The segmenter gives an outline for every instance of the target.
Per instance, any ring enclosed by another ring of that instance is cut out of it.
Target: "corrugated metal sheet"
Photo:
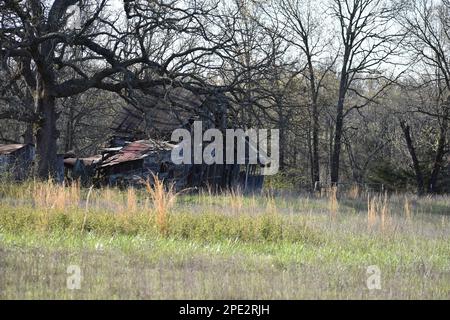
[[[80,160],[85,166],[89,166],[96,163],[100,161],[102,157],[101,155],[96,155],[98,156],[94,156],[83,158],[65,158],[64,160],[64,164],[67,165],[74,166],[77,160]]]
[[[13,153],[21,149],[27,145],[25,144],[0,144],[0,155],[5,155]]]
[[[168,151],[172,150],[175,146],[169,143],[151,140],[141,140],[130,143],[124,147],[117,153],[104,160],[100,167],[104,167],[113,166],[121,163],[143,159],[155,152]]]

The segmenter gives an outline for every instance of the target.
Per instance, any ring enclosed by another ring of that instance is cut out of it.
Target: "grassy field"
[[[19,185],[4,183],[0,185],[0,299],[11,299],[219,299],[450,299],[450,197],[439,196],[418,198],[411,195],[371,195],[354,190],[338,195],[334,189],[323,195],[245,196],[231,193],[220,197],[204,193],[196,195],[177,195],[160,187],[145,190],[83,189],[77,186],[63,187],[48,183],[29,182]],[[68,266],[78,266],[82,276],[79,289],[71,289],[66,285],[72,274],[68,273]],[[370,290],[367,285],[370,265],[379,268],[380,288]]]

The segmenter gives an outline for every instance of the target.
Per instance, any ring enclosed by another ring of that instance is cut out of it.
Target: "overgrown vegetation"
[[[215,196],[206,192],[190,195],[176,195],[159,183],[146,189],[82,189],[77,184],[67,187],[32,181],[20,185],[2,184],[0,188],[0,298],[291,298],[450,298],[450,197],[420,197],[410,195],[368,194],[354,188],[348,193],[331,190],[315,197],[228,194]],[[81,290],[70,290],[66,288],[67,266],[80,265],[83,275]],[[376,265],[381,269],[382,289],[371,291],[366,288],[367,266]]]
[[[450,193],[449,139],[450,99],[450,34],[443,31],[450,30],[450,0],[393,1],[389,0],[275,0],[271,1],[221,0],[134,0],[130,1],[96,0],[72,1],[17,0],[0,2],[0,77],[5,80],[0,83],[0,143],[28,143],[36,145],[33,174],[43,179],[56,174],[59,154],[74,157],[93,157],[115,136],[126,140],[153,139],[170,140],[172,131],[177,128],[188,128],[193,118],[223,132],[230,128],[279,129],[280,175],[267,179],[276,188],[314,191],[316,185],[328,186],[336,184],[376,184],[375,188],[399,192],[441,194]]]

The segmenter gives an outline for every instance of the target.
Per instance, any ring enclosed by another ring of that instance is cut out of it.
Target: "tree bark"
[[[344,122],[344,105],[347,92],[349,84],[349,79],[348,66],[350,58],[351,52],[351,46],[346,46],[343,59],[343,62],[339,84],[339,91],[338,100],[336,108],[336,117],[334,138],[333,145],[333,149],[331,158],[330,179],[332,185],[337,185],[339,182],[340,156],[341,151],[343,130]]]
[[[26,124],[26,129],[23,135],[23,138],[24,144],[33,144],[34,146],[35,142],[33,128],[34,126],[32,122]]]
[[[320,131],[319,123],[319,119],[317,107],[317,103],[313,102],[312,107],[313,114],[312,137],[312,178],[313,186],[316,182],[320,183],[320,169],[319,148],[319,129]]]
[[[310,82],[311,98],[312,125],[312,159],[311,163],[312,167],[312,183],[313,189],[317,182],[320,186],[320,178],[319,139],[319,132],[320,128],[319,119],[319,112],[317,102],[318,98],[318,94],[316,86],[316,81],[315,77],[314,68],[310,55],[308,55],[308,65]]]
[[[37,176],[42,179],[55,178],[57,171],[57,143],[58,133],[56,127],[57,119],[58,117],[55,106],[55,99],[49,92],[45,86],[37,89],[35,100],[36,111],[38,118],[37,124],[36,139]]]
[[[344,93],[340,93],[340,95],[337,106],[336,119],[334,139],[332,156],[331,163],[330,173],[331,183],[334,185],[338,184],[339,180],[340,158],[341,147],[341,143],[343,131],[343,121],[344,119],[343,110],[345,98]]]
[[[65,149],[64,147],[66,153],[70,151],[72,151],[74,144],[74,112],[72,103],[76,102],[71,100],[73,99],[69,99],[70,106],[69,104],[68,109],[69,107],[68,117],[66,125],[66,129],[65,144],[64,142],[65,147]]]
[[[445,152],[445,148],[446,144],[448,129],[448,122],[447,113],[442,120],[442,123],[440,127],[440,131],[436,153],[431,174],[430,179],[428,186],[428,193],[436,193],[436,186],[441,168],[442,168]]]
[[[424,180],[422,171],[420,167],[420,165],[413,142],[411,136],[410,130],[410,126],[406,124],[406,121],[402,120],[400,120],[400,125],[402,130],[404,134],[405,140],[407,144],[408,150],[410,154],[413,164],[414,171],[415,171],[417,187],[417,191],[419,195],[423,195],[424,193]]]

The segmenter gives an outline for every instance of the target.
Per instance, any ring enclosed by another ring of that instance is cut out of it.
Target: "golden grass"
[[[370,196],[369,194],[367,203],[368,209],[367,223],[368,229],[370,229],[375,225],[377,218],[376,199],[377,198],[370,198]]]
[[[159,179],[157,175],[153,175],[153,184],[151,184],[149,180],[145,181],[145,186],[148,193],[153,204],[154,209],[156,214],[156,224],[158,228],[160,233],[164,235],[167,233],[168,223],[168,215],[171,209],[175,203],[177,194],[174,191],[174,186],[175,185],[171,184],[166,187],[163,181]]]
[[[354,200],[359,199],[361,192],[359,185],[355,184],[349,189],[348,194],[347,194],[349,198]]]
[[[82,190],[83,200],[87,200],[84,215],[87,220],[83,234],[79,234],[83,219],[84,204],[77,209],[61,211],[33,208],[25,201],[12,202],[8,195],[0,209],[0,225],[2,229],[2,256],[5,268],[0,275],[0,282],[8,285],[0,293],[3,298],[30,298],[49,299],[68,298],[111,299],[111,282],[115,289],[113,298],[136,299],[194,299],[217,299],[235,297],[270,299],[306,299],[315,297],[348,299],[409,298],[439,299],[448,297],[449,220],[446,215],[450,198],[435,199],[433,211],[425,198],[414,198],[414,214],[411,223],[405,223],[404,196],[371,195],[368,199],[347,202],[346,194],[339,194],[339,218],[329,223],[327,199],[286,198],[266,196],[244,197],[244,207],[240,216],[230,216],[231,208],[204,208],[195,202],[200,195],[188,195],[177,204],[180,214],[168,214],[167,233],[162,237],[157,224],[153,198],[135,188],[140,213],[133,215],[121,215],[116,203],[126,205],[128,190],[113,189],[113,206],[92,202],[102,191],[98,189]],[[67,265],[82,263],[84,289],[69,293],[65,284],[67,274],[57,270],[65,270]],[[361,279],[367,266],[375,264],[382,270],[383,291],[369,291]],[[367,233],[365,210],[371,210],[377,224],[391,215],[394,227],[381,233],[379,229]],[[50,213],[50,222],[41,233],[39,216]],[[156,194],[167,193],[167,187],[149,185]],[[266,206],[271,212],[276,202],[277,216],[265,214]],[[145,197],[149,210],[150,220],[143,209]],[[221,201],[224,196],[214,196],[214,203]],[[186,286],[186,280],[194,278],[193,285]],[[49,281],[42,281],[50,274],[54,277]],[[430,213],[424,220],[421,213]]]
[[[410,220],[411,220],[412,214],[411,210],[411,206],[409,198],[406,196],[405,195],[404,209],[404,213],[407,219]]]
[[[257,202],[257,200],[254,194],[253,194],[251,198],[250,199],[249,206],[251,211],[252,210],[254,212],[256,211],[258,207]]]
[[[86,223],[89,209],[89,202],[93,188],[93,186],[92,185],[89,189],[86,200],[85,211],[84,215],[83,220],[81,231],[81,233],[83,233],[85,228]]]
[[[40,182],[34,181],[31,191],[35,206],[40,208],[53,209],[63,210],[69,207],[76,206],[79,204],[81,196],[81,191],[79,182],[73,182],[70,186],[66,188],[65,184],[60,184],[56,183],[51,179],[44,182]]]
[[[367,207],[368,207],[367,224],[368,229],[372,229],[376,225],[378,221],[380,222],[381,230],[384,231],[390,222],[390,208],[387,193],[385,193],[383,197],[382,195],[371,197],[369,194],[368,198],[368,202]]]
[[[275,199],[273,195],[269,193],[266,197],[266,207],[265,211],[267,214],[271,214],[273,215],[278,213],[278,208],[276,204]]]
[[[202,204],[207,205],[210,207],[212,207],[214,203],[213,202],[214,197],[213,196],[214,192],[213,187],[209,184],[207,184],[206,189],[204,189],[200,190],[200,194],[201,196],[199,199],[201,203]]]
[[[328,196],[328,200],[330,213],[332,218],[335,218],[337,215],[339,208],[339,204],[337,196],[338,190],[337,186],[332,186],[327,192]]]
[[[236,214],[240,213],[244,205],[244,198],[242,194],[239,189],[235,190],[231,190],[228,197],[226,198],[229,198],[229,203],[231,207],[233,213]]]
[[[104,188],[102,193],[101,195],[102,199],[103,199],[108,202],[113,202],[113,200],[114,196],[113,191],[110,187],[105,187],[107,188]]]
[[[127,213],[133,213],[137,212],[138,208],[137,199],[136,193],[134,188],[131,187],[127,189],[126,205],[126,209]]]
[[[40,222],[44,229],[55,213],[62,212],[70,213],[74,209],[79,209],[85,216],[81,231],[85,230],[85,225],[89,225],[88,216],[90,211],[102,210],[119,214],[126,224],[127,219],[142,213],[149,215],[148,219],[156,222],[157,229],[163,234],[167,231],[167,225],[170,212],[174,206],[178,194],[174,190],[174,186],[165,184],[155,175],[151,180],[144,182],[145,189],[141,190],[133,188],[122,190],[115,188],[107,187],[100,189],[82,189],[78,182],[74,182],[70,185],[58,184],[51,180],[45,181],[29,181],[20,185],[11,186],[5,185],[1,186],[1,192],[6,195],[7,201],[17,195],[18,203],[30,204],[43,213]],[[393,195],[389,198],[387,193],[381,194],[371,194],[364,197],[359,188],[356,186],[348,192],[342,192],[335,187],[322,189],[325,199],[309,199],[309,197],[287,198],[276,197],[269,192],[261,196],[245,196],[239,190],[231,191],[224,195],[213,195],[211,190],[201,190],[197,196],[187,194],[187,199],[194,202],[201,212],[215,212],[220,209],[229,214],[240,216],[247,214],[255,215],[259,213],[272,215],[274,217],[283,216],[283,212],[312,212],[316,209],[327,214],[335,223],[338,214],[343,215],[350,210],[347,205],[357,204],[365,211],[364,204],[367,200],[367,228],[371,230],[375,227],[381,231],[385,231],[395,225],[395,216],[400,216],[407,221],[414,220],[414,215],[428,210],[428,202],[437,200],[426,198],[420,198],[420,205],[410,203],[414,198],[410,195]]]

